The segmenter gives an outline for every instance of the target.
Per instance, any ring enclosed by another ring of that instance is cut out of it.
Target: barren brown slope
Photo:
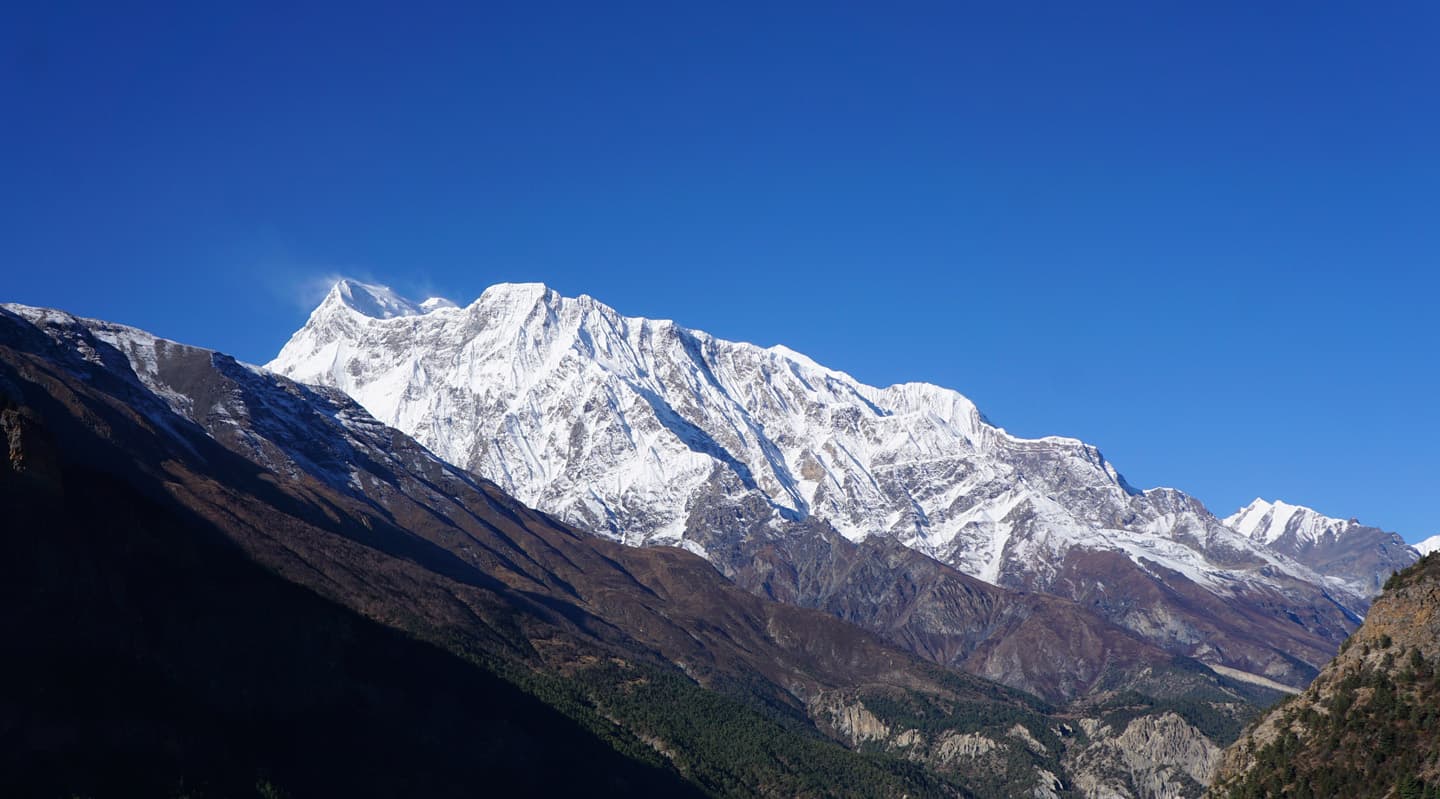
[[[736,567],[731,579],[754,592],[795,605],[819,608],[871,631],[924,657],[1061,703],[1099,692],[1131,689],[1158,696],[1179,696],[1205,682],[1204,669],[1140,639],[1134,634],[1069,601],[1042,594],[1013,591],[986,583],[892,540],[877,537],[860,542],[851,542],[821,522],[810,522],[818,529],[810,536],[766,536],[762,529],[736,546],[744,556],[729,556]]]
[[[851,542],[820,519],[774,522],[774,509],[754,493],[735,500],[715,498],[693,507],[685,538],[701,543],[716,566],[736,583],[760,595],[793,604],[824,609],[935,662],[959,668],[1056,701],[1070,701],[1098,691],[1132,688],[1150,693],[1180,694],[1192,689],[1190,659],[1221,665],[1296,687],[1308,683],[1359,621],[1318,587],[1272,575],[1273,585],[1237,585],[1226,595],[1203,588],[1184,575],[1149,561],[1138,563],[1116,550],[1071,548],[1046,579],[1007,577],[996,587],[882,535]],[[1245,555],[1211,547],[1210,556],[1226,564]],[[1204,512],[1196,502],[1191,515]]]

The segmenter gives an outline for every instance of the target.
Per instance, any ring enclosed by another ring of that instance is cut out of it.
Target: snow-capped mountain
[[[1224,520],[1225,524],[1245,535],[1291,557],[1330,577],[1345,580],[1353,592],[1366,596],[1377,594],[1390,574],[1414,563],[1420,554],[1397,534],[1361,524],[1357,519],[1344,520],[1324,515],[1310,508],[1280,501],[1270,502],[1258,498]]]
[[[1135,490],[1093,446],[1068,438],[1021,439],[991,425],[961,393],[922,382],[875,388],[788,349],[725,341],[670,321],[625,317],[590,297],[566,298],[540,284],[497,284],[463,309],[444,302],[409,303],[383,288],[342,280],[267,367],[296,379],[341,388],[383,421],[410,434],[451,462],[479,473],[525,501],[594,531],[634,544],[675,543],[706,555],[727,574],[736,574],[754,560],[756,542],[829,526],[853,542],[881,535],[994,584],[1056,593],[1085,603],[1157,642],[1218,663],[1235,654],[1212,652],[1214,636],[1197,628],[1217,611],[1200,605],[1285,608],[1272,616],[1304,618],[1306,662],[1316,667],[1364,614],[1366,595],[1224,525],[1194,499],[1174,489]],[[1166,612],[1138,608],[1134,587],[1117,596],[1120,583],[1143,581]],[[1291,666],[1257,655],[1245,667],[1284,678]]]
[[[1272,502],[1257,498],[1224,520],[1226,524],[1241,533],[1266,544],[1273,544],[1284,538],[1292,538],[1297,541],[1309,543],[1336,539],[1361,526],[1356,519],[1344,520],[1324,515],[1308,507],[1290,504],[1279,500]]]
[[[913,783],[890,783],[889,769],[858,778],[883,795],[930,795],[940,776],[966,794],[1056,795],[1032,786],[1078,785],[1082,796],[1185,795],[1206,778],[1224,734],[1183,721],[1171,699],[1220,719],[1240,720],[1265,693],[1231,683],[1063,599],[989,586],[889,540],[862,547],[829,532],[829,549],[800,521],[783,525],[790,562],[830,576],[832,603],[817,612],[747,594],[694,555],[667,548],[629,548],[568,527],[443,461],[333,388],[309,387],[219,353],[159,338],[141,330],[43,308],[0,304],[0,499],[11,535],[1,537],[24,612],[8,628],[22,664],[55,674],[33,705],[48,710],[97,684],[127,686],[105,717],[151,723],[156,700],[200,696],[153,746],[124,745],[127,768],[158,746],[173,761],[175,741],[211,736],[205,717],[230,730],[239,711],[249,730],[217,741],[226,757],[251,739],[289,735],[300,715],[316,793],[334,787],[338,759],[362,751],[424,751],[426,783],[448,794],[509,785],[517,774],[557,768],[530,750],[585,773],[562,785],[518,781],[520,794],[576,793],[568,782],[623,786],[624,795],[688,795],[629,769],[668,774],[617,756],[616,741],[686,752],[688,764],[737,763],[717,772],[734,793],[789,792],[833,771],[848,751],[814,748],[828,736],[842,746],[903,754]],[[895,624],[868,622],[920,654],[1056,701],[1118,691],[1154,704],[1120,716],[1088,699],[1059,711],[956,671],[940,670],[833,617],[853,616],[859,599],[881,606]],[[605,705],[604,741],[575,737],[540,702],[520,704],[478,660],[574,686],[559,696],[567,707]],[[82,762],[112,735],[87,723],[64,744]],[[910,713],[941,720],[918,729],[875,715],[899,696]],[[415,705],[463,709],[442,719],[384,712],[392,704]],[[759,759],[724,745],[737,731],[766,745]],[[409,303],[365,304],[391,320],[426,311]],[[810,752],[753,776],[753,763],[784,751]],[[387,782],[369,772],[350,775],[351,794]],[[90,671],[47,667],[82,651]],[[781,749],[790,736],[803,736],[806,749]],[[119,662],[119,682],[98,667]],[[1055,734],[1079,722],[1085,736]],[[841,791],[858,779],[832,777]],[[617,691],[640,701],[613,704]],[[391,626],[404,634],[370,637]],[[308,744],[337,737],[329,749]]]
[[[1440,550],[1440,535],[1434,535],[1412,546],[1423,556]]]

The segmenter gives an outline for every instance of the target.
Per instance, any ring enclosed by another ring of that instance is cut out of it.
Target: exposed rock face
[[[1440,794],[1440,555],[1431,554],[1389,580],[1361,627],[1307,689],[1269,712],[1226,751],[1211,791],[1214,797],[1305,796],[1375,797]]]
[[[867,743],[878,741],[886,741],[892,738],[891,728],[881,721],[858,700],[847,701],[842,694],[828,693],[816,698],[809,707],[812,715],[825,719],[836,733],[851,745],[857,748]],[[908,735],[896,740],[896,746],[913,745],[918,736]]]
[[[1344,580],[1353,592],[1367,596],[1377,594],[1389,576],[1415,562],[1421,554],[1397,534],[1361,524],[1355,519],[1344,520],[1325,516],[1312,509],[1277,501],[1273,503],[1258,499],[1225,519],[1225,523],[1245,535],[1295,559],[1322,574]]]
[[[1174,712],[1134,718],[1118,729],[1099,720],[1085,719],[1080,722],[1088,742],[1071,748],[1066,764],[1080,791],[1086,796],[1143,799],[1164,799],[1182,796],[1198,796],[1211,777],[1220,757],[1221,748]]]
[[[24,406],[23,396],[18,386],[0,376],[0,443],[4,457],[0,464],[0,469],[25,476],[29,484],[41,490],[60,491],[61,485],[57,456],[52,442],[48,441],[34,413]]]
[[[1040,730],[1028,723],[1007,723],[1002,716],[983,721],[965,731],[928,726],[922,717],[898,711],[896,702],[881,695],[860,698],[828,693],[815,702],[816,715],[828,719],[854,746],[900,754],[941,771],[1006,773],[1011,795],[1079,796],[1097,799],[1169,799],[1201,796],[1219,762],[1222,750],[1204,733],[1175,710],[1146,711],[1126,707],[1118,698],[1105,706],[1092,706],[1086,716],[1079,707],[1052,719],[1050,726]],[[1232,716],[1241,706],[1190,705],[1188,710]],[[1017,771],[1016,762],[1033,764]]]
[[[817,717],[828,719],[832,730],[861,750],[890,753],[924,765],[942,774],[967,774],[977,781],[970,787],[982,795],[1051,797],[1072,796],[1059,754],[1064,745],[1052,729],[1054,720],[1003,712],[980,712],[971,704],[929,700],[912,693],[878,692],[862,697],[851,692],[831,692],[818,697],[811,707]]]
[[[26,476],[36,485],[49,485],[58,487],[58,475],[53,450],[37,439],[39,435],[37,427],[28,423],[27,414],[20,408],[0,408],[0,437],[4,442],[7,456],[3,464],[9,471]]]
[[[1136,490],[1093,447],[1070,438],[1019,439],[990,424],[964,395],[927,384],[870,387],[787,349],[729,342],[668,322],[625,317],[587,296],[569,300],[540,285],[495,285],[467,308],[409,303],[380,288],[342,281],[269,366],[295,379],[340,388],[382,420],[407,432],[448,460],[494,480],[522,499],[580,526],[634,544],[674,543],[700,553],[747,588],[810,607],[849,606],[851,619],[916,647],[949,647],[966,661],[974,652],[956,644],[979,626],[923,598],[904,630],[860,608],[880,606],[879,598],[850,584],[825,585],[805,577],[816,563],[848,560],[839,542],[891,541],[994,585],[1070,598],[1165,650],[1300,686],[1354,627],[1368,600],[1343,580],[1333,580],[1225,526],[1193,498],[1172,489]],[[1093,664],[1063,648],[1076,668],[1065,691],[1088,690],[1095,681]]]
[[[976,733],[948,734],[941,737],[934,748],[934,758],[941,763],[947,765],[955,765],[965,761],[979,759],[997,750],[1001,746],[995,739]]]
[[[1172,696],[1215,683],[1195,664],[1185,664],[1130,632],[1071,602],[1041,594],[1015,592],[982,582],[883,536],[852,543],[821,522],[810,520],[806,535],[783,535],[760,525],[722,551],[725,562],[735,564],[730,576],[738,584],[766,597],[822,610],[876,632],[925,657],[1060,703],[1095,690],[1130,688],[1161,696]]]

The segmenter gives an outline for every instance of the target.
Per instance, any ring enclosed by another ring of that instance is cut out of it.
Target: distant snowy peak
[[[1358,595],[1372,595],[1378,592],[1390,574],[1409,565],[1419,556],[1398,534],[1362,524],[1356,519],[1345,520],[1327,516],[1309,508],[1278,501],[1257,500],[1223,521],[1226,525],[1252,540],[1294,558],[1321,573],[1343,581]]]
[[[1364,528],[1356,519],[1346,520],[1327,516],[1305,506],[1294,505],[1278,500],[1271,502],[1257,498],[1248,505],[1224,520],[1226,525],[1252,539],[1268,544],[1272,544],[1289,534],[1299,543],[1311,543],[1327,539],[1337,539],[1352,529]]]
[[[1435,535],[1413,545],[1416,550],[1422,555],[1427,555],[1440,550],[1440,535]]]
[[[341,279],[334,285],[315,313],[341,308],[372,318],[384,320],[398,317],[423,315],[441,308],[456,308],[455,303],[443,298],[430,298],[421,303],[415,303],[403,297],[387,286],[364,283],[349,279]]]

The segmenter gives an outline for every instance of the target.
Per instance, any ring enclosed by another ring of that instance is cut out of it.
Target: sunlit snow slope
[[[626,317],[589,297],[566,298],[540,284],[497,284],[464,309],[442,301],[407,302],[385,288],[342,280],[268,367],[299,380],[340,387],[386,423],[409,433],[447,459],[497,481],[510,493],[573,522],[633,543],[670,542],[703,550],[690,536],[697,513],[717,497],[759,496],[779,520],[821,518],[852,540],[883,534],[992,582],[1045,585],[1072,548],[1118,552],[1138,564],[1174,570],[1212,591],[1229,591],[1241,583],[1299,581],[1325,587],[1344,605],[1363,610],[1362,595],[1223,525],[1197,501],[1174,489],[1134,490],[1093,446],[1068,438],[1019,439],[987,423],[971,401],[955,391],[917,382],[876,389],[787,349],[724,341],[668,321]]]

